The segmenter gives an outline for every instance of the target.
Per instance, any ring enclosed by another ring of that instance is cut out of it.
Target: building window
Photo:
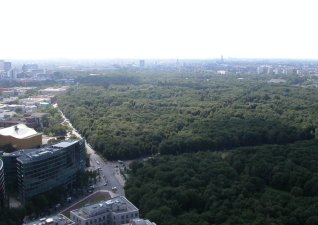
[[[121,217],[123,220],[125,218],[123,214]]]
[[[86,222],[86,225],[89,225],[89,222]]]

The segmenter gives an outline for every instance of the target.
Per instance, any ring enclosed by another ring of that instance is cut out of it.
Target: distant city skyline
[[[88,0],[49,0],[45,1],[37,0],[4,0],[1,4],[2,11],[0,15],[1,26],[3,31],[0,37],[0,59],[130,59],[205,59],[220,58],[222,54],[225,59],[230,57],[239,58],[275,58],[298,59],[318,59],[318,33],[315,23],[318,19],[316,8],[317,3],[313,0],[293,0],[289,1],[233,0],[214,1],[204,0],[173,1],[163,0],[137,0],[133,1],[123,0]]]

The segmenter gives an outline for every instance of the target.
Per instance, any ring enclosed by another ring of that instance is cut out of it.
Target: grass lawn
[[[110,197],[109,193],[105,192],[97,192],[88,198],[77,203],[70,208],[61,212],[64,215],[69,218],[70,218],[70,211],[80,208],[86,205],[90,205],[93,204],[110,199]]]

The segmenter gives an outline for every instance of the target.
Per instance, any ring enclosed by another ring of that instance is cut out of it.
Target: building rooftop
[[[156,224],[148,220],[141,219],[137,218],[139,219],[133,219],[131,220],[129,225],[156,225]]]
[[[77,140],[69,140],[71,141],[66,141],[60,142],[56,144],[52,145],[52,147],[57,148],[65,148],[70,146],[77,142]]]
[[[24,149],[20,150],[10,153],[4,153],[3,156],[17,156],[18,160],[24,163],[32,162],[37,160],[41,160],[48,157],[52,156],[54,154],[59,154],[61,150],[78,142],[78,140],[72,141],[64,141],[53,145],[35,149]]]
[[[0,130],[0,135],[7,136],[11,136],[18,139],[23,139],[37,134],[37,133],[34,129],[30,128],[23,124],[19,124],[10,127],[4,128]]]
[[[2,169],[3,165],[3,163],[1,159],[0,160],[0,171]]]
[[[127,199],[123,196],[118,196],[109,200],[100,202],[100,203],[95,204],[84,207],[79,209],[73,210],[71,212],[83,218],[88,218],[105,213],[109,212],[116,213],[129,212],[138,211],[138,208],[137,208]]]
[[[31,222],[22,224],[25,225],[73,225],[76,223],[74,222],[63,215],[61,214],[59,214],[57,215],[46,218],[42,218],[38,220]]]

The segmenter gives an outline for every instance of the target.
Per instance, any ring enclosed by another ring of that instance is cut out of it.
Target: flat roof
[[[136,219],[132,219],[130,224],[135,225],[156,225],[156,224],[148,220],[137,218]]]
[[[59,215],[49,216],[51,217],[46,217],[27,223],[22,224],[24,225],[57,225],[73,225],[76,223],[74,222],[68,218],[61,214],[57,214]]]
[[[78,142],[78,140],[75,140],[71,141],[65,141],[52,145],[52,147],[59,148],[65,148],[70,146],[77,142]]]
[[[5,153],[4,152],[3,157],[10,156],[17,156],[17,159],[22,162],[25,163],[31,162],[49,157],[53,155],[58,154],[65,148],[74,144],[81,140],[76,140],[74,141],[63,141],[57,144],[40,148],[34,149],[24,149],[20,150],[10,153]]]
[[[112,199],[91,205],[83,207],[79,209],[73,210],[71,212],[78,216],[85,218],[89,218],[98,215],[103,214],[107,212],[115,213],[130,212],[138,211],[138,208],[135,206],[127,199],[123,196],[117,196],[113,198]]]
[[[28,127],[24,124],[18,124],[10,127],[4,128],[0,130],[0,135],[7,136],[11,136],[18,139],[22,139],[38,134],[33,128],[30,128]]]

